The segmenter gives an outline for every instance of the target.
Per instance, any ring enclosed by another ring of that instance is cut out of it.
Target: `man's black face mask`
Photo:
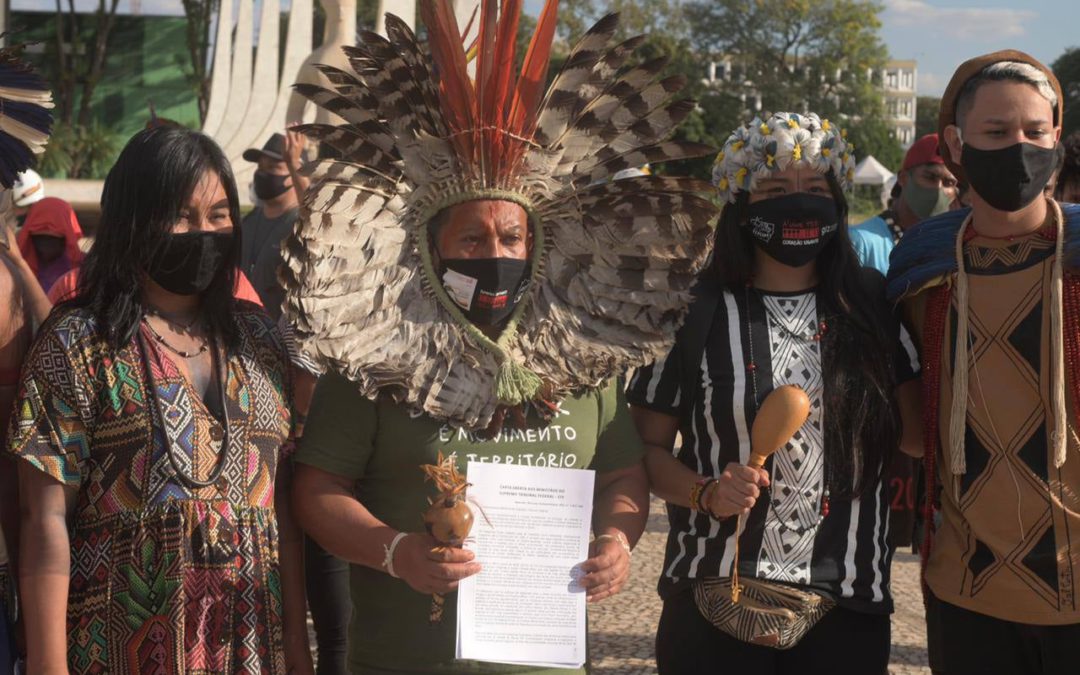
[[[1061,162],[1064,150],[1059,142],[1051,149],[1024,142],[995,150],[981,150],[964,141],[961,159],[961,164],[973,189],[987,204],[1000,211],[1013,212],[1023,209],[1041,195],[1050,178]]]

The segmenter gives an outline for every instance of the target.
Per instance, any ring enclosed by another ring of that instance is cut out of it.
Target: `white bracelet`
[[[604,541],[612,540],[618,542],[622,548],[626,551],[628,558],[632,558],[632,550],[626,537],[621,531],[615,534],[604,534],[596,537],[594,541],[598,543]]]
[[[405,532],[398,532],[389,545],[384,545],[385,556],[381,566],[385,568],[389,575],[395,578],[400,578],[395,572],[393,564],[394,554],[398,544],[409,534]]]

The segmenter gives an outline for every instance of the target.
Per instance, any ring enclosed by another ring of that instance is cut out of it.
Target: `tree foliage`
[[[1052,69],[1061,84],[1064,96],[1063,137],[1075,131],[1080,130],[1080,48],[1075,47],[1066,50],[1052,65]]]
[[[741,95],[760,95],[763,109],[771,111],[813,111],[824,117],[838,119],[846,115],[883,117],[884,111],[878,76],[887,59],[887,51],[879,35],[881,5],[867,0],[690,0],[685,9],[695,49],[718,60],[730,59],[734,75],[725,84]]]
[[[893,135],[890,125],[881,117],[873,117],[863,116],[858,119],[852,121],[846,129],[848,139],[853,143],[856,160],[861,160],[871,155],[887,168],[896,173],[903,161],[903,152],[899,144]]]
[[[184,68],[190,84],[197,98],[200,122],[205,120],[209,101],[210,89],[209,50],[211,25],[220,8],[220,0],[182,0],[186,21],[186,45],[188,50],[190,70]]]
[[[594,23],[607,14],[617,12],[620,16],[620,32],[622,37],[643,34],[657,35],[662,34],[671,37],[686,37],[687,30],[682,7],[683,3],[678,0],[561,0],[559,7],[559,29],[564,38],[572,43],[582,36]]]
[[[901,155],[886,123],[880,76],[888,55],[879,35],[881,5],[869,0],[608,0],[562,0],[559,20],[569,45],[603,15],[613,10],[621,13],[621,38],[640,33],[650,36],[641,52],[647,56],[662,52],[671,55],[670,71],[688,77],[684,94],[698,101],[698,108],[683,124],[675,137],[720,146],[734,128],[757,113],[748,103],[760,97],[762,111],[813,111],[850,128],[861,148],[859,156],[869,151],[885,163]],[[713,82],[707,81],[709,61],[731,62],[731,73]],[[708,177],[712,159],[701,159],[676,169]]]
[[[91,122],[93,94],[104,74],[111,34],[116,24],[118,0],[98,0],[95,11],[89,15],[76,12],[76,0],[56,0],[56,29],[55,36],[56,80],[52,83],[56,105],[56,118],[59,123],[87,127]]]
[[[935,133],[938,131],[938,119],[941,103],[940,97],[922,96],[918,96],[916,103],[916,123],[915,136],[916,140],[928,134]]]

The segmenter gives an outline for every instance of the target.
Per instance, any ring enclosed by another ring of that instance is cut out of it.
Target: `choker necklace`
[[[808,342],[821,342],[829,330],[829,324],[823,319],[817,323],[817,332],[811,334],[800,334],[792,331],[779,319],[775,315],[763,298],[762,306],[766,314],[778,328],[792,338]],[[751,354],[747,367],[747,371],[753,373],[756,369],[756,363],[753,357],[753,344],[748,322],[747,336]],[[750,305],[750,292],[752,288],[752,283],[747,283],[745,290],[745,301],[748,312]],[[754,381],[755,389],[755,400],[757,400],[756,383]]]
[[[188,321],[184,322],[179,321],[165,314],[153,307],[145,307],[145,313],[159,318],[175,327],[180,328],[185,331],[189,331],[199,321],[199,315],[197,314]]]
[[[153,336],[154,340],[168,350],[185,359],[191,359],[205,354],[209,348],[209,341],[205,341],[196,351],[190,352],[180,349],[170,344],[153,326],[144,316],[144,322]]]

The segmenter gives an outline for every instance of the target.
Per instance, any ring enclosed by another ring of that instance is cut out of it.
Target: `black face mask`
[[[474,324],[484,326],[497,325],[508,318],[523,296],[529,284],[529,261],[511,258],[479,258],[475,259],[444,259],[441,264],[440,275],[443,285],[451,299],[461,308],[465,316]]]
[[[749,204],[747,211],[747,224],[757,245],[768,255],[783,264],[792,267],[801,267],[815,259],[825,245],[837,232],[839,219],[834,197],[800,192]]]
[[[292,186],[286,186],[285,182],[289,179],[289,175],[279,175],[271,174],[261,171],[255,171],[253,178],[253,185],[255,194],[258,199],[265,201],[274,199],[286,192]]]
[[[1032,203],[1043,191],[1055,169],[1059,166],[1064,149],[1060,142],[1052,148],[1045,148],[1029,143],[1019,143],[997,150],[982,150],[965,143],[961,154],[961,164],[973,189],[987,204],[1000,211],[1011,212],[1017,211]]]
[[[230,232],[190,232],[169,235],[165,245],[148,269],[148,274],[156,283],[169,292],[180,295],[196,295],[206,290],[228,259],[234,242],[234,234]]]

